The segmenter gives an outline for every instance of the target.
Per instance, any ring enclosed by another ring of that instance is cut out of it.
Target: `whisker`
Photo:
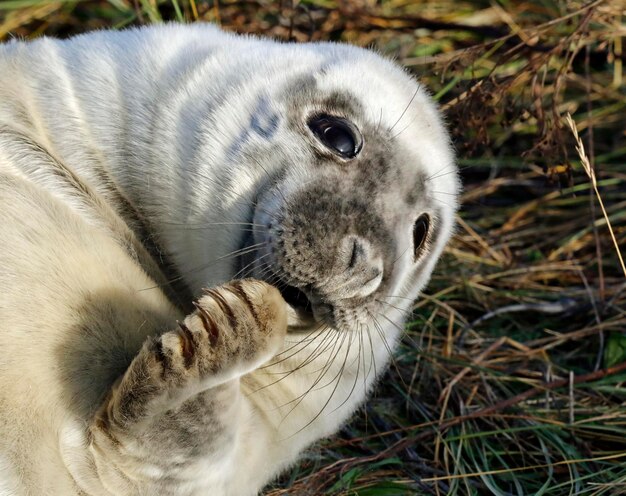
[[[260,368],[268,368],[287,361],[296,355],[304,351],[315,339],[310,339],[305,341],[306,340],[299,341],[293,346],[276,355],[277,357],[296,348],[300,344],[305,343],[303,347],[294,351],[289,355],[271,363],[263,366]],[[309,358],[317,351],[332,334],[330,333],[324,337],[320,343],[318,343],[311,353],[307,357],[304,361],[298,364],[297,367],[288,372],[277,372],[274,374],[283,374],[288,375],[300,369],[310,362]],[[329,328],[325,324],[321,323],[316,332],[316,337],[319,336]]]
[[[407,247],[394,261],[393,259],[391,266],[394,267],[396,262],[408,252],[409,248]]]
[[[161,221],[161,223],[166,225],[183,226],[201,227],[224,226],[236,226],[259,227],[265,227],[260,224],[256,224],[252,222],[218,222],[196,223],[184,223],[175,222]]]
[[[417,299],[414,298],[397,295],[378,295],[382,298],[393,298],[400,299],[409,300],[412,302],[413,302]]]
[[[375,299],[375,301],[388,306],[396,310],[400,313],[403,314],[407,313],[408,310],[401,309],[401,308],[394,305],[390,303],[383,300],[377,299]]]
[[[361,347],[361,343],[359,340],[359,349],[357,355],[357,369],[355,375],[354,381],[350,390],[347,396],[344,401],[329,413],[333,413],[339,409],[348,402],[354,391],[358,382],[359,375],[361,363],[361,353],[362,349]],[[349,349],[352,345],[352,340],[355,338],[353,337],[349,343]],[[340,376],[339,380],[342,378]]]
[[[249,246],[248,246],[232,251],[209,262],[192,268],[186,271],[180,272],[178,276],[169,279],[164,283],[140,289],[137,291],[144,291],[151,290],[165,286],[167,284],[183,279],[184,276],[194,272],[203,270],[219,262],[233,257],[247,254],[257,250],[266,244],[265,242]]]
[[[467,169],[471,167],[471,166],[456,167],[454,166],[446,166],[437,172],[433,174],[425,179],[426,182],[432,180],[451,174],[456,173],[458,169],[459,172]],[[446,171],[446,169],[450,169],[448,170]]]
[[[295,402],[295,404],[283,418],[281,421],[281,425],[286,419],[304,399],[319,383],[331,368],[334,361],[334,354],[333,352],[336,345],[340,340],[338,338],[334,340],[333,347],[329,356],[323,369],[306,391],[297,397],[283,404],[281,408]],[[346,337],[345,333],[342,337],[339,349],[340,350]],[[301,429],[292,435],[295,435],[303,429]]]
[[[342,365],[339,372],[335,376],[331,381],[324,386],[325,388],[335,382],[335,385],[328,398],[322,407],[316,415],[305,425],[300,429],[290,436],[291,437],[301,432],[309,426],[319,418],[330,402],[334,396],[340,383],[340,378],[343,373],[349,352],[350,346],[348,346]],[[346,338],[345,332],[339,349],[343,346],[343,342]],[[292,412],[296,408],[300,402],[298,402],[292,409],[288,414]]]
[[[411,98],[406,106],[398,119],[392,126],[389,130],[390,133],[401,120],[404,116],[407,111],[420,90],[420,86],[418,84],[416,88],[416,89]]]
[[[374,377],[378,376],[377,372],[375,356],[374,351],[374,347],[370,331],[370,327],[366,326],[367,335],[369,342],[370,346],[371,364],[367,374],[369,375],[370,372],[373,366],[374,372]]]
[[[269,180],[274,182],[274,185],[278,184],[277,183],[276,179],[272,177],[257,157],[251,157],[253,156],[249,157],[254,159],[252,160],[264,171],[267,176]],[[287,200],[282,191],[280,187],[275,189],[280,194],[283,199],[286,204]]]
[[[396,134],[392,136],[391,136],[390,140],[394,140],[395,139],[399,136],[405,131],[414,123],[418,116],[416,114],[413,119],[400,131]]]
[[[237,279],[245,275],[246,270],[253,266],[260,261],[267,257],[271,256],[271,253],[266,253],[266,254],[256,258],[247,264],[234,274],[231,279]],[[258,267],[260,273],[264,267],[269,266],[269,262],[262,262]]]
[[[394,358],[393,353],[389,345],[385,336],[384,335],[384,331],[381,325],[375,317],[367,310],[368,313],[374,324],[375,329],[379,335],[388,354],[392,365],[399,377],[401,378],[398,365]]]
[[[183,224],[180,224],[173,228],[170,228],[170,230],[175,231],[208,231],[212,227],[216,226],[201,226],[193,227],[195,226],[188,227]],[[255,232],[255,228],[239,228],[238,231],[243,232]]]
[[[380,110],[378,123],[376,129],[376,133],[378,133],[380,129],[382,122],[383,113],[383,109],[381,106]]]
[[[433,197],[432,199],[438,202],[439,203],[444,205],[451,209],[455,209],[455,206],[452,205],[440,199]]]

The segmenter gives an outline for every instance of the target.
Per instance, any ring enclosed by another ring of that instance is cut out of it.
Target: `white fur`
[[[396,277],[389,302],[399,309],[380,321],[381,331],[346,333],[331,329],[320,335],[304,332],[288,334],[284,350],[312,338],[311,347],[297,347],[287,360],[242,378],[241,394],[232,411],[239,427],[236,439],[219,457],[209,454],[188,468],[191,479],[176,494],[255,495],[269,480],[294,461],[303,448],[338,429],[363,400],[388,359],[387,345],[396,343],[406,310],[426,282],[451,232],[458,188],[453,155],[438,112],[424,90],[392,63],[359,48],[327,44],[290,46],[256,38],[230,35],[208,25],[166,25],[122,32],[98,32],[65,41],[43,39],[30,43],[12,42],[0,47],[0,223],[3,240],[0,247],[0,448],[0,495],[137,494],[129,487],[112,487],[112,476],[102,476],[90,450],[87,428],[103,392],[98,390],[101,378],[93,377],[93,403],[68,393],[62,352],[85,338],[77,329],[94,318],[80,309],[85,294],[127,302],[130,308],[120,311],[127,350],[138,350],[146,336],[169,329],[183,317],[160,290],[158,277],[148,273],[121,248],[115,237],[124,232],[141,249],[141,244],[121,220],[118,202],[102,179],[102,173],[142,211],[195,295],[201,288],[229,281],[236,273],[227,255],[238,247],[254,185],[273,165],[272,160],[255,169],[241,166],[232,137],[248,127],[255,107],[263,96],[281,113],[281,91],[296,77],[308,75],[329,60],[334,61],[317,83],[324,91],[349,87],[367,106],[361,120],[397,130],[397,140],[412,151],[413,163],[404,165],[407,174],[418,168],[427,178],[442,211],[437,244],[430,247],[418,274],[408,250],[414,213],[388,210],[385,215],[398,217]],[[255,134],[247,138],[262,149],[291,150],[292,171],[284,194],[310,180],[316,173],[301,165],[289,131],[281,129],[271,144]],[[70,170],[98,201],[85,200],[55,174],[55,162]],[[145,478],[159,479],[160,467],[141,466]],[[394,204],[397,191],[381,192],[380,202]],[[119,346],[120,334],[100,336],[110,347]],[[326,379],[314,386],[320,370],[328,364]],[[38,144],[42,150],[31,150],[18,136]],[[319,343],[323,352],[310,360],[311,352]],[[375,281],[361,293],[370,294],[381,281]],[[273,385],[281,373],[289,378]],[[296,374],[288,372],[308,361]],[[219,122],[218,132],[208,121]]]

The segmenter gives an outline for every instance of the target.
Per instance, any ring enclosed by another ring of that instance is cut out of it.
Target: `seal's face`
[[[259,188],[253,214],[253,233],[246,243],[254,248],[254,255],[246,260],[247,274],[274,283],[297,312],[302,325],[321,322],[338,329],[350,330],[385,319],[400,323],[406,310],[425,283],[450,233],[457,192],[456,176],[447,136],[427,95],[412,81],[403,74],[364,81],[341,65],[323,71],[314,77],[303,77],[281,92],[285,96],[274,123],[285,131],[268,152],[272,156],[267,179]]]

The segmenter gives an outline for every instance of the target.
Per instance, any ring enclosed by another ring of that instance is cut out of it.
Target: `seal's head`
[[[313,45],[325,58],[313,74],[303,74],[279,84],[271,99],[261,100],[257,107],[263,110],[250,120],[257,134],[265,134],[272,144],[242,155],[243,160],[255,160],[248,167],[265,170],[266,181],[259,181],[253,212],[253,232],[244,243],[255,248],[241,261],[247,275],[267,280],[277,285],[298,316],[292,324],[306,325],[314,321],[323,322],[337,329],[349,330],[385,318],[400,323],[411,303],[426,282],[452,230],[458,187],[458,181],[449,139],[436,108],[427,92],[407,74],[393,64],[370,52],[341,45]]]

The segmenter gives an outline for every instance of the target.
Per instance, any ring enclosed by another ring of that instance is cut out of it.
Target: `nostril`
[[[362,237],[350,235],[344,238],[341,245],[338,269],[345,271],[346,267],[354,276],[357,272],[365,277],[375,278],[382,269],[382,260],[375,254],[375,250],[368,240]]]
[[[368,241],[361,237],[354,235],[349,235],[344,237],[339,246],[338,256],[337,260],[338,264],[337,268],[343,271],[346,270],[359,270],[363,268],[367,265],[368,259],[371,255],[371,247]]]
[[[319,287],[327,297],[333,299],[345,299],[357,297],[365,297],[374,292],[381,284],[383,277],[383,259],[379,253],[379,249],[366,238],[350,233],[341,240],[334,266],[328,269],[329,276],[324,283],[324,288]]]
[[[352,247],[352,250],[348,266],[351,270],[358,264],[359,260],[363,258],[365,254],[365,250],[363,246],[358,239],[354,239]]]

